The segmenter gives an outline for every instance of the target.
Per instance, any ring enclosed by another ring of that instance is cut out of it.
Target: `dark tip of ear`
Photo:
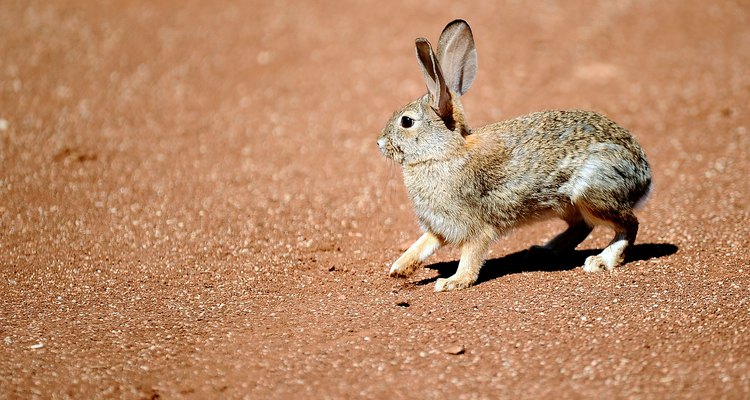
[[[456,123],[455,119],[451,116],[442,119],[447,129],[451,130],[449,131],[454,131],[456,128]]]
[[[462,19],[455,19],[445,26],[448,27],[449,27],[453,25],[465,25],[468,27],[469,27],[469,23]]]

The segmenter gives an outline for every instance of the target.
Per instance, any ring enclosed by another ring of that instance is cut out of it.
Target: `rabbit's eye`
[[[414,124],[414,120],[411,118],[407,116],[402,116],[400,122],[402,127],[405,128],[409,128],[413,126]]]

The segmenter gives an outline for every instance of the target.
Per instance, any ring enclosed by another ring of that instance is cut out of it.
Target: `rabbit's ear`
[[[476,50],[471,29],[466,21],[457,19],[447,25],[441,34],[439,41],[437,52],[437,58],[444,74],[445,81],[450,89],[457,94],[462,95],[468,90],[476,77],[477,67],[477,59]]]
[[[417,58],[421,68],[431,99],[431,106],[438,112],[439,116],[445,120],[447,118],[452,118],[452,105],[450,99],[450,94],[446,85],[440,66],[429,42],[423,38],[417,38],[416,45]]]

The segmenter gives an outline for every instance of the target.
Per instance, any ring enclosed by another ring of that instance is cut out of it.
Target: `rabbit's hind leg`
[[[559,234],[542,246],[533,246],[539,248],[550,251],[556,255],[563,255],[573,251],[592,231],[593,227],[585,221],[580,211],[574,209],[563,218],[568,224],[568,229]]]
[[[584,218],[590,223],[594,223],[611,227],[615,232],[615,236],[608,246],[598,255],[589,256],[585,261],[583,269],[587,272],[595,272],[605,270],[611,270],[620,265],[624,262],[626,248],[634,243],[638,230],[638,220],[631,210],[621,210],[618,212],[596,213],[596,214],[584,211]]]

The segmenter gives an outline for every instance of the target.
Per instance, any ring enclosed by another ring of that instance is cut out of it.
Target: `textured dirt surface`
[[[181,398],[541,398],[550,396],[604,398],[750,398],[750,178],[750,5],[740,1],[532,2],[499,1],[478,3],[378,1],[336,2],[87,2],[4,1],[0,11],[0,398],[61,397]],[[463,102],[474,126],[542,109],[583,108],[601,111],[631,130],[647,152],[655,174],[655,190],[640,214],[641,232],[625,266],[610,273],[583,274],[583,258],[607,244],[611,232],[596,230],[571,259],[530,261],[524,249],[547,240],[564,226],[554,221],[519,229],[496,244],[477,286],[456,293],[433,293],[434,280],[455,271],[458,252],[446,248],[411,280],[389,279],[387,267],[419,233],[397,167],[380,156],[374,139],[393,111],[425,91],[413,53],[413,39],[421,35],[435,40],[444,24],[459,16],[471,22],[478,47],[479,75]]]

